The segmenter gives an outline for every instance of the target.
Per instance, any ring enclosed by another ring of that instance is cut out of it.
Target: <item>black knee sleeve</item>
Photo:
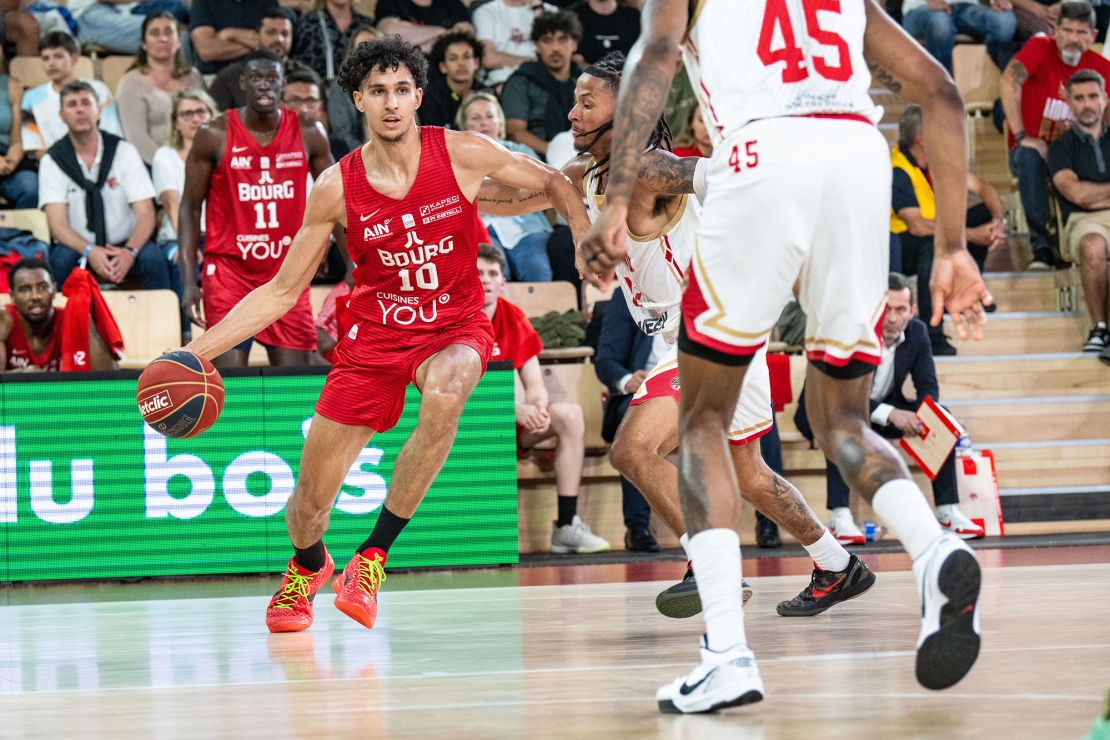
[[[857,360],[852,360],[843,366],[835,366],[823,361],[809,361],[813,367],[822,373],[832,378],[840,380],[850,380],[865,376],[867,374],[875,371],[877,366]]]

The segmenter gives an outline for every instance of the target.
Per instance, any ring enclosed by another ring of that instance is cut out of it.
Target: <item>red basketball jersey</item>
[[[307,195],[308,162],[297,113],[282,108],[279,128],[272,142],[266,146],[260,145],[245,127],[236,108],[227,111],[227,131],[223,158],[213,174],[207,200],[207,228],[205,253],[226,255],[261,282],[268,280],[276,273],[302,223]]]
[[[13,370],[25,368],[33,365],[49,371],[59,371],[61,355],[61,325],[64,308],[54,307],[53,329],[49,342],[41,353],[35,353],[23,331],[20,315],[14,304],[6,304],[5,308],[11,317],[13,323],[11,332],[5,344],[7,352],[6,369]]]
[[[380,194],[368,182],[359,147],[340,160],[346,206],[348,254],[356,265],[355,284],[349,306],[353,321],[371,323],[387,329],[430,333],[482,311],[483,293],[476,266],[477,252],[474,205],[463,195],[455,178],[442,127],[421,126],[421,161],[414,181],[407,195],[399,200]]]

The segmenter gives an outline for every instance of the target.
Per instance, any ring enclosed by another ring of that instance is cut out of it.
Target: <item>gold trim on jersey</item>
[[[675,213],[666,224],[652,236],[643,236],[633,233],[626,225],[626,229],[631,239],[639,243],[647,243],[661,238],[668,233],[680,222],[686,211],[688,195],[680,195],[680,203]]]
[[[773,419],[765,419],[757,424],[745,429],[737,430],[732,430],[727,434],[731,438],[734,436],[743,436],[748,435],[763,428],[770,427],[773,423]]]
[[[730,336],[745,340],[760,339],[769,335],[775,325],[773,324],[763,331],[754,333],[741,332],[726,326],[721,323],[725,316],[725,312],[721,307],[721,302],[716,292],[708,278],[708,274],[700,258],[699,244],[696,239],[692,260],[697,262],[697,277],[699,286],[704,286],[704,290],[708,291],[708,297],[712,299],[714,309],[716,314],[704,320],[705,326],[714,329]],[[698,317],[694,317],[696,321]]]
[[[694,9],[690,16],[683,39],[688,38],[694,27],[703,9],[707,2],[707,0],[697,0]]]
[[[850,345],[839,342],[829,338],[805,337],[804,342],[808,351],[810,343],[819,347],[824,346],[828,346],[845,351],[853,351],[859,348],[868,348],[881,351],[881,345],[877,342],[869,340],[860,340]],[[885,311],[887,300],[885,294],[878,304],[877,309],[873,312],[870,324],[873,326],[877,324],[880,311]]]

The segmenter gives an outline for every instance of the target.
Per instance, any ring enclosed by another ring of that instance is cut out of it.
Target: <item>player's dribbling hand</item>
[[[935,256],[930,285],[934,308],[930,326],[940,326],[945,310],[952,317],[960,340],[971,338],[978,340],[982,338],[982,327],[986,322],[985,306],[993,304],[993,299],[985,285],[974,261],[966,248],[952,253],[942,253]]]
[[[182,301],[182,309],[192,321],[202,328],[207,328],[201,298],[200,290],[195,284],[189,284],[186,280],[187,284],[183,286]]]
[[[605,287],[615,265],[624,260],[627,254],[627,231],[626,226],[627,210],[610,207],[602,211],[598,218],[588,231],[580,246],[586,269],[583,278],[600,289]]]

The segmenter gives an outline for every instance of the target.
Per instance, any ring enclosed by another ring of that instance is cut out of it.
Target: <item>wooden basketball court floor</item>
[[[864,556],[880,576],[871,593],[810,620],[778,618],[773,606],[802,588],[810,564],[801,557],[745,560],[745,575],[756,590],[746,610],[747,629],[768,691],[764,702],[713,716],[660,716],[653,700],[655,688],[692,667],[702,620],[670,621],[654,611],[654,594],[680,576],[685,564],[675,562],[393,575],[384,586],[379,624],[368,632],[333,609],[330,589],[317,599],[317,621],[307,633],[268,635],[261,619],[275,579],[6,588],[0,592],[0,738],[691,738],[1081,738],[1103,706],[1110,679],[1110,545],[1034,550],[983,550],[983,654],[970,675],[953,690],[928,693],[913,679],[913,650],[918,628],[918,601],[905,554]]]

